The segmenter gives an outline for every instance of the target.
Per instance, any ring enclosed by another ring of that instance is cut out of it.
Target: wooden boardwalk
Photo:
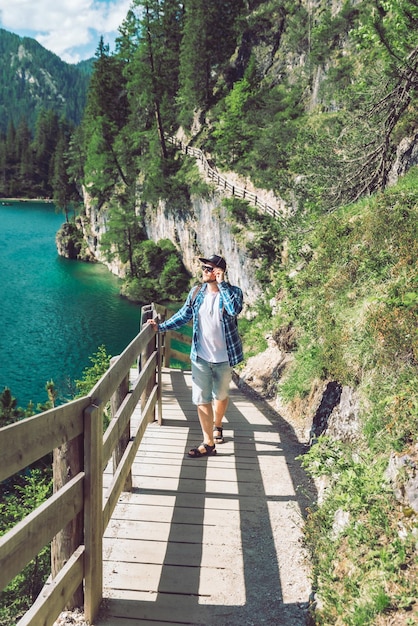
[[[310,587],[301,539],[302,512],[307,505],[306,495],[307,479],[295,458],[301,451],[301,446],[287,424],[262,402],[254,402],[231,384],[231,399],[224,425],[225,443],[217,446],[218,455],[209,458],[189,459],[186,450],[202,441],[195,407],[191,403],[191,373],[165,369],[163,375],[163,427],[154,422],[148,426],[133,467],[133,491],[122,495],[104,536],[104,600],[102,610],[93,626],[131,626],[179,624],[232,626],[271,625],[301,626],[305,624]]]

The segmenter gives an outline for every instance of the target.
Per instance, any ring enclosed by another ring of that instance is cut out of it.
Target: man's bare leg
[[[213,446],[214,445],[213,434],[213,421],[214,419],[212,403],[202,404],[198,405],[197,410],[200,423],[202,431],[203,439],[204,443],[208,445]],[[201,451],[204,452],[203,446]]]
[[[214,403],[214,426],[218,426],[222,427],[222,421],[227,409],[229,401],[229,398],[225,398],[227,399],[221,401],[219,400],[215,400]]]
[[[222,427],[222,421],[227,409],[229,398],[227,398],[221,401],[219,400],[214,400],[214,423],[213,434],[215,443],[223,443],[224,441]]]

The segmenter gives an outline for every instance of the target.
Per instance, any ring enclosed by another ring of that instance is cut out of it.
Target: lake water
[[[52,204],[26,201],[3,205],[0,201],[0,270],[1,284],[0,313],[0,393],[7,385],[18,402],[23,409],[31,399],[35,404],[48,400],[44,385],[51,379],[55,382],[61,401],[70,396],[71,382],[82,377],[83,370],[91,365],[90,357],[96,352],[99,346],[104,345],[108,354],[117,355],[123,350],[139,331],[140,307],[119,297],[119,280],[102,265],[71,261],[58,256],[54,236],[64,220],[63,214],[56,214]]]

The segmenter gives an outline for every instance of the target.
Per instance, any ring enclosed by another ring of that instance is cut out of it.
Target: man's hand
[[[158,331],[158,323],[153,319],[148,319],[147,322],[147,324],[151,325],[156,332]]]
[[[223,281],[225,276],[225,271],[220,268],[215,268],[214,271],[217,283],[219,283]]]

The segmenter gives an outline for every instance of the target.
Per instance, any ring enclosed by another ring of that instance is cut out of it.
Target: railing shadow
[[[302,518],[315,497],[315,490],[296,457],[304,451],[304,445],[299,442],[291,426],[265,402],[244,396],[242,391],[232,386],[225,428],[226,444],[217,446],[218,454],[210,458],[190,459],[185,455],[180,467],[176,491],[162,490],[157,494],[174,496],[173,513],[156,597],[152,601],[120,600],[119,617],[141,623],[210,625],[231,626],[270,625],[302,626],[308,622],[309,585],[300,580],[300,591],[289,591],[289,585],[298,586],[296,569],[303,567],[301,563],[289,562],[288,550],[292,561],[295,551],[293,529],[279,526],[288,524],[289,516],[280,514],[292,508],[292,516]],[[190,401],[190,372],[170,372],[171,389],[164,391],[164,399],[181,398],[178,418],[165,420],[163,429],[188,429],[185,451],[200,441],[200,429],[196,412]],[[245,402],[256,404],[258,419],[246,417]],[[279,474],[267,475],[266,468],[277,466]],[[283,469],[284,485],[280,486],[280,468]],[[212,590],[216,603],[211,599]]]

